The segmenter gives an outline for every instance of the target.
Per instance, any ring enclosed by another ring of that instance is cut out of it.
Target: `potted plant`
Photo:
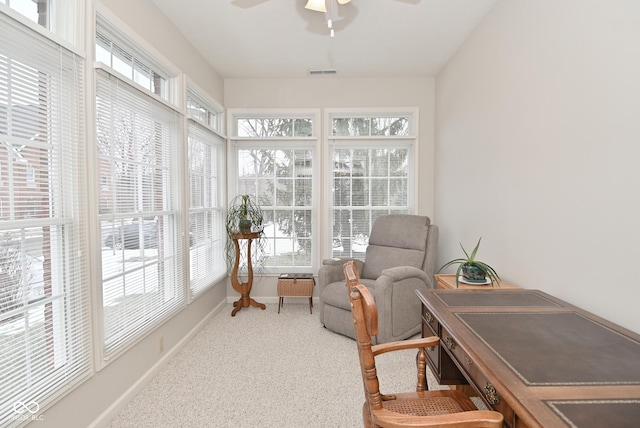
[[[461,271],[464,281],[470,283],[485,284],[488,277],[493,287],[494,281],[499,283],[500,279],[495,269],[486,263],[475,259],[480,245],[481,237],[478,242],[470,254],[469,255],[460,242],[460,245],[466,257],[452,260],[444,264],[438,271],[439,272],[452,265],[459,265],[456,272],[456,285],[458,288],[459,282],[459,278]]]
[[[228,233],[235,233],[239,232],[246,233],[250,232],[253,228],[258,229],[262,227],[264,216],[260,207],[254,199],[249,195],[238,195],[232,199],[227,210],[226,227]]]
[[[231,271],[235,261],[235,247],[233,242],[232,235],[238,233],[243,233],[260,232],[259,236],[254,239],[255,246],[252,252],[252,264],[258,268],[262,266],[266,257],[266,250],[262,232],[264,217],[263,211],[254,198],[250,195],[236,195],[231,201],[227,210],[226,221],[226,225],[227,239],[225,249],[228,270]]]

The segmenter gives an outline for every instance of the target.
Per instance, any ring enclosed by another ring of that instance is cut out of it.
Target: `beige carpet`
[[[142,427],[310,427],[362,427],[361,408],[364,397],[355,341],[322,328],[316,313],[310,315],[306,299],[287,299],[280,315],[275,304],[268,304],[266,310],[243,308],[235,317],[231,317],[231,305],[214,317],[156,377],[108,424],[109,428]],[[415,350],[381,355],[378,359],[378,373],[383,394],[415,390]],[[428,372],[431,389],[436,384]]]

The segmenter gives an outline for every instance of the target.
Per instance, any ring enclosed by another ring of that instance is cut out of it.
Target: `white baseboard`
[[[214,308],[174,346],[166,352],[164,356],[160,359],[141,377],[133,384],[115,401],[101,414],[90,424],[88,428],[105,428],[110,422],[127,404],[131,400],[144,389],[144,388],[172,359],[209,321],[226,307],[226,302],[223,300]]]

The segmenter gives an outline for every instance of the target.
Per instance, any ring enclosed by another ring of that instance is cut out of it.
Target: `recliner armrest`
[[[343,266],[347,261],[354,260],[359,271],[362,269],[363,262],[362,261],[350,258],[332,258],[323,260],[323,262],[318,271],[318,281],[319,291],[321,291],[324,286],[331,283],[340,281],[344,283],[344,277]]]
[[[342,267],[344,263],[345,263],[351,259],[347,258],[331,258],[329,259],[324,259],[322,262],[323,265],[334,266],[338,266]]]

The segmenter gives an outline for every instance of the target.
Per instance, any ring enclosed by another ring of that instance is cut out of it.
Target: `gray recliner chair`
[[[429,217],[413,215],[383,215],[375,220],[370,235],[364,262],[356,260],[356,264],[361,276],[361,283],[368,287],[374,297],[379,313],[379,332],[375,339],[375,343],[384,343],[408,338],[421,331],[421,304],[415,293],[416,289],[435,288],[434,279],[438,233],[438,226],[430,224]],[[326,328],[349,337],[355,338],[349,298],[344,279],[343,265],[349,258],[325,259],[318,272],[319,315],[321,322]]]

